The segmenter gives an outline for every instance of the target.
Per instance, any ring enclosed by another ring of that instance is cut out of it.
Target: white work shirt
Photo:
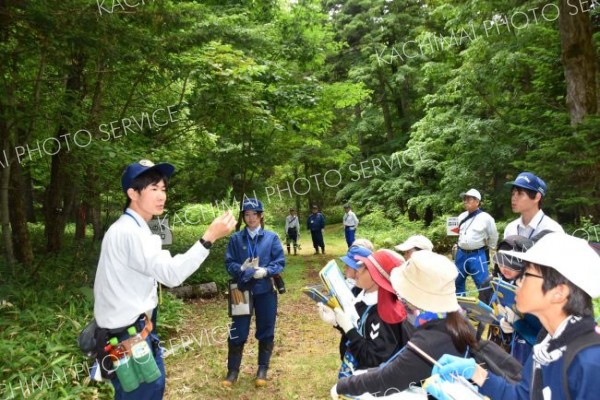
[[[355,229],[358,225],[359,221],[356,215],[353,211],[352,212],[351,210],[344,214],[343,221],[343,225],[346,226],[355,227]]]
[[[509,223],[506,227],[504,233],[504,238],[505,238],[511,235],[518,235],[530,238],[545,230],[549,230],[555,232],[564,233],[564,231],[560,224],[559,224],[547,215],[540,209],[532,219],[529,224],[525,226],[521,217]]]
[[[286,217],[285,228],[285,232],[287,233],[289,228],[296,228],[297,232],[301,231],[300,230],[300,226],[299,221],[297,214],[293,216],[289,215]]]
[[[468,250],[475,250],[487,246],[490,248],[496,248],[498,240],[498,232],[496,227],[494,218],[489,214],[485,212],[482,212],[463,223],[460,227],[458,245],[461,249]],[[458,216],[459,223],[467,217],[470,214],[466,211]]]
[[[172,257],[169,251],[163,250],[160,236],[153,234],[144,219],[133,210],[127,209],[127,214],[123,214],[108,230],[103,240],[94,285],[94,315],[98,325],[103,328],[114,329],[128,326],[135,322],[141,314],[153,310],[157,305],[157,281],[169,287],[178,286],[198,268],[210,252],[198,241],[185,253]]]

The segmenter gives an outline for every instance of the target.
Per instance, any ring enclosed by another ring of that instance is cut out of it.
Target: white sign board
[[[171,231],[169,227],[169,222],[168,218],[161,219],[158,217],[150,220],[148,224],[153,234],[159,235],[162,241],[162,245],[171,245],[173,240]]]
[[[459,236],[459,221],[458,217],[449,217],[447,220],[447,235],[450,236]]]

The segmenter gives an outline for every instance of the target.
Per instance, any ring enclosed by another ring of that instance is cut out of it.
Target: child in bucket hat
[[[540,319],[547,334],[538,336],[538,341],[524,368],[521,382],[512,384],[477,365],[474,359],[443,355],[433,371],[448,380],[452,379],[451,375],[459,375],[471,380],[480,386],[480,392],[495,399],[540,399],[550,397],[560,399],[595,399],[600,391],[600,339],[594,316],[592,299],[600,297],[600,257],[585,240],[562,233],[552,232],[542,238],[526,252],[504,251],[505,255],[517,257],[525,262],[524,270],[517,281],[517,310],[534,314]],[[433,387],[431,393],[438,396]]]
[[[359,268],[356,280],[357,287],[364,289],[356,296],[355,308],[360,316],[357,326],[353,324],[349,315],[340,308],[334,310],[337,324],[344,332],[348,339],[346,352],[342,361],[339,377],[351,376],[356,369],[364,369],[378,366],[387,360],[403,346],[402,337],[401,322],[407,317],[403,306],[395,296],[389,279],[391,271],[398,268],[404,263],[404,259],[398,254],[389,250],[380,250],[372,254],[354,256]]]
[[[464,354],[469,346],[476,345],[472,328],[460,313],[455,291],[455,281],[458,271],[452,262],[444,256],[425,250],[412,253],[412,258],[399,268],[395,268],[389,273],[391,285],[406,309],[408,314],[414,316],[414,332],[410,338],[411,342],[436,359],[447,352],[458,356]],[[377,393],[382,394],[393,389],[395,393],[414,387],[431,375],[432,365],[409,347],[404,347],[392,361],[378,369],[372,369],[365,373],[340,380],[331,390],[332,397],[336,398],[337,394],[359,396],[365,393]],[[409,324],[408,319],[402,324]]]

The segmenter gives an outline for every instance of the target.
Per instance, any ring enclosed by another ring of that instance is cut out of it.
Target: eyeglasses
[[[543,276],[527,272],[523,272],[517,279],[518,282],[522,282],[523,281],[525,277],[533,277],[537,278],[544,279]]]

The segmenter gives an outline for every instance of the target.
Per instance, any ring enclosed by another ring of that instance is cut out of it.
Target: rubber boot
[[[323,246],[321,247],[322,251],[322,254],[325,254],[325,247]]]
[[[315,254],[314,252],[315,255],[319,254],[319,248],[317,247],[315,247]]]
[[[287,253],[289,256],[291,251],[290,246],[291,245],[287,245]]]
[[[228,357],[227,366],[228,370],[226,378],[222,382],[223,387],[229,387],[233,385],[238,378],[242,357],[244,345],[233,345],[229,342],[228,349]]]
[[[297,255],[297,246],[294,246],[294,255]]]
[[[274,344],[272,342],[268,343],[264,342],[259,342],[258,367],[256,379],[255,384],[256,387],[262,387],[266,386],[267,382],[267,373]]]

